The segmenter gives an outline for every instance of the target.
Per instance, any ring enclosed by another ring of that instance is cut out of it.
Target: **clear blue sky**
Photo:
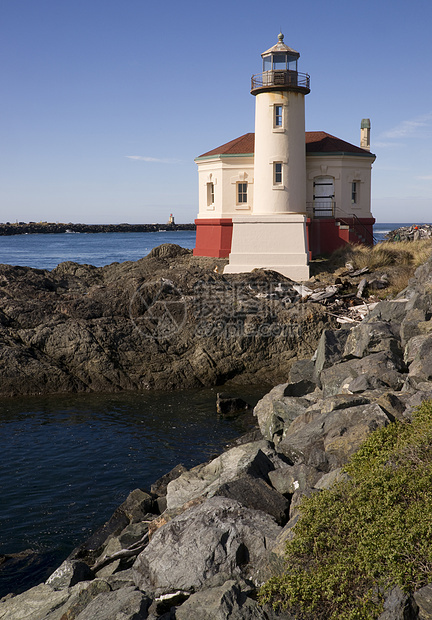
[[[198,209],[197,175],[194,157],[254,129],[254,97],[249,94],[251,74],[261,72],[261,52],[273,45],[281,28],[287,44],[300,52],[299,70],[311,75],[311,92],[306,98],[306,130],[322,130],[359,145],[361,118],[369,117],[372,124],[372,151],[378,155],[373,168],[372,209],[378,222],[432,221],[432,2],[428,0],[366,0],[357,3],[350,0],[302,0],[273,4],[253,0],[185,1],[113,0],[0,0],[0,222],[21,220],[99,223],[132,223],[165,222],[172,211],[179,223],[193,221]]]

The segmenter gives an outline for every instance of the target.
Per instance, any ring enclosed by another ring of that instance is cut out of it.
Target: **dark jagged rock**
[[[214,271],[224,260],[193,256],[191,251],[172,244],[165,244],[152,250],[148,256],[135,262],[115,263],[100,268],[68,262],[62,263],[51,271],[0,265],[0,396],[79,391],[106,391],[191,388],[221,384],[233,378],[242,383],[275,382],[285,380],[293,360],[304,356],[315,347],[323,328],[332,322],[321,305],[309,303],[306,311],[303,304],[287,302],[286,291],[290,290],[293,301],[301,299],[290,280],[274,272],[256,270],[249,274],[223,275]]]
[[[226,393],[218,393],[216,400],[216,409],[219,414],[224,415],[234,414],[243,411],[253,409],[247,402],[240,398],[232,396]]]
[[[237,500],[245,507],[265,512],[273,517],[278,525],[285,526],[289,513],[289,503],[283,495],[270,486],[262,479],[249,476],[244,476],[230,482],[226,482],[216,490],[215,495]]]

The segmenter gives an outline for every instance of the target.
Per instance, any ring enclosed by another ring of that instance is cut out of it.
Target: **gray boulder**
[[[75,617],[75,620],[145,620],[148,616],[147,612],[151,601],[148,596],[133,587],[125,587],[114,591],[101,593],[94,599],[88,605],[79,615]]]
[[[408,379],[417,383],[428,381],[432,380],[432,335],[428,335],[426,336],[416,336],[408,342],[405,351],[405,358],[409,365]]]
[[[44,620],[75,620],[78,615],[90,604],[92,600],[98,596],[99,594],[108,592],[112,589],[105,580],[97,579],[88,584],[82,583],[78,585],[70,590],[70,596],[64,605],[53,610]]]
[[[344,359],[361,358],[372,353],[377,353],[383,351],[401,357],[402,352],[399,340],[390,323],[379,321],[369,322],[363,322],[352,328],[347,338],[344,349],[343,355]]]
[[[244,476],[233,481],[225,483],[218,488],[214,495],[238,501],[245,507],[264,512],[272,516],[279,525],[284,526],[288,519],[289,511],[289,502],[284,496],[261,479],[248,476]],[[282,471],[281,469],[276,471]]]
[[[377,304],[377,305],[370,313],[365,321],[380,321],[391,322],[394,329],[398,329],[405,317],[407,312],[408,299],[406,295],[403,295],[393,300],[383,301]]]
[[[320,409],[322,413],[330,413],[333,411],[349,408],[357,406],[369,404],[369,400],[366,396],[362,395],[363,396],[352,394],[337,394],[318,402],[316,406]]]
[[[46,616],[58,607],[62,606],[68,599],[71,593],[66,589],[57,591],[45,584],[41,584],[23,593],[8,599],[0,601],[0,620],[45,620]]]
[[[413,337],[422,333],[422,327],[426,321],[429,323],[428,318],[428,314],[425,309],[415,308],[408,311],[400,326],[400,335],[402,346],[405,346],[408,341]]]
[[[419,609],[418,614],[419,620],[432,620],[432,585],[428,584],[420,589],[414,593],[414,600]]]
[[[279,445],[279,450],[293,461],[315,467],[320,471],[327,472],[344,464],[360,445],[370,432],[389,423],[389,418],[377,404],[371,404],[336,410],[329,413],[318,411],[310,411],[301,415],[290,425],[284,438]]]
[[[329,367],[338,362],[342,359],[346,341],[350,332],[350,329],[343,328],[338,330],[331,330],[327,329],[323,330],[315,355],[315,367],[317,375],[319,376],[322,370]]]
[[[175,465],[175,467],[152,484],[150,490],[152,494],[159,496],[165,496],[169,482],[179,477],[183,473],[188,470],[181,464]]]
[[[325,369],[321,373],[320,377],[322,385],[323,393],[324,398],[343,392],[348,393],[355,391],[357,392],[361,390],[360,382],[363,386],[362,391],[369,389],[389,388],[395,390],[401,390],[406,376],[402,375],[403,361],[395,356],[384,352],[380,352],[371,354],[364,358],[346,361]]]
[[[269,477],[272,485],[279,493],[286,495],[292,495],[297,491],[303,492],[309,488],[313,488],[322,475],[316,468],[308,466],[304,464],[298,464],[284,468],[280,468],[269,473]]]
[[[186,472],[168,484],[167,491],[167,506],[169,510],[176,508],[202,495],[211,497],[221,485],[246,475],[268,480],[268,472],[284,464],[279,458],[276,452],[266,440],[261,441],[240,445],[230,449],[208,463],[201,464]]]
[[[220,497],[214,497],[184,512],[157,530],[146,549],[139,555],[133,566],[134,581],[141,590],[158,595],[178,590],[191,591],[201,589],[209,579],[217,575],[221,580],[219,586],[226,580],[238,576],[252,578],[255,582],[262,579],[266,568],[267,551],[281,530],[270,516],[264,513],[246,508],[236,501]]]
[[[57,590],[68,588],[82,581],[88,581],[94,579],[95,575],[86,563],[78,560],[65,560],[46,581],[46,584]]]
[[[334,485],[343,480],[348,480],[348,475],[343,472],[343,468],[336,468],[330,472],[323,475],[319,478],[319,480],[314,484],[314,488],[320,490],[326,490],[331,489]]]
[[[65,618],[69,620],[75,619],[82,610],[97,596],[101,593],[110,591],[110,586],[103,580],[96,579],[93,581],[80,583],[70,588],[55,590],[49,585],[41,584],[23,593],[0,601],[0,620],[61,620]]]
[[[317,380],[315,365],[314,361],[306,359],[302,360],[296,360],[291,367],[288,377],[290,383],[296,383],[303,380],[306,380],[316,384]]]
[[[227,580],[223,585],[207,589],[194,594],[176,610],[175,616],[176,620],[282,620],[289,620],[293,617],[286,613],[277,614],[268,606],[262,607],[254,600],[248,596],[251,590],[244,581]]]
[[[257,419],[259,427],[264,438],[277,444],[280,440],[284,430],[289,424],[293,420],[311,404],[305,399],[285,395],[286,391],[290,389],[290,384],[287,383],[276,386],[258,402],[254,409],[254,415]]]
[[[419,618],[418,613],[418,607],[412,596],[402,592],[399,587],[395,587],[387,593],[384,603],[384,612],[379,616],[378,620],[415,620]]]

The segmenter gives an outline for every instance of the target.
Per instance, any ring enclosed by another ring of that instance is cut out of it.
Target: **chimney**
[[[361,124],[361,132],[360,147],[368,151],[370,151],[370,132],[371,124],[370,119],[362,119]]]

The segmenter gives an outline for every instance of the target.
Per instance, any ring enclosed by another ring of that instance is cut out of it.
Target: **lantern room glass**
[[[297,71],[297,57],[293,55],[286,53],[274,53],[264,57],[263,60],[263,72],[272,71],[287,71],[285,70],[293,71]]]

